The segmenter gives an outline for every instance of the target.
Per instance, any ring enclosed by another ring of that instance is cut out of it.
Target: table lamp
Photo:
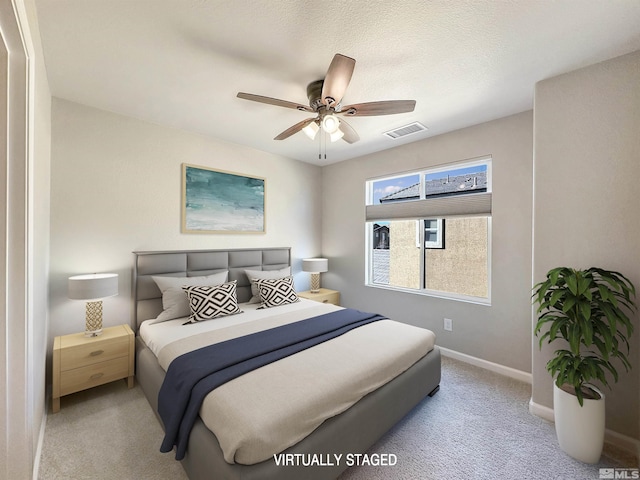
[[[311,259],[303,259],[303,263],[302,268],[303,271],[311,273],[311,293],[318,293],[320,289],[320,273],[328,271],[328,259],[324,258],[313,258]]]
[[[118,295],[118,275],[113,273],[104,273],[102,274],[94,274],[80,275],[69,277],[68,282],[68,297],[71,299],[82,300],[86,300],[86,315],[85,336],[99,336],[102,332],[102,299],[108,297]]]

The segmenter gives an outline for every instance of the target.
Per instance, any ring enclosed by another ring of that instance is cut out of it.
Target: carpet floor
[[[450,478],[467,479],[598,480],[601,468],[638,468],[637,459],[607,445],[599,464],[589,465],[574,460],[559,450],[553,424],[528,413],[528,404],[531,394],[530,385],[458,361],[443,357],[441,389],[434,397],[425,399],[370,449],[368,453],[388,454],[395,465],[350,467],[340,476],[338,480],[417,480]],[[175,461],[172,454],[161,454],[158,449],[164,433],[138,385],[129,391],[124,381],[109,384],[62,398],[60,413],[48,414],[37,479],[44,480],[148,480],[182,480],[187,478],[179,462]]]

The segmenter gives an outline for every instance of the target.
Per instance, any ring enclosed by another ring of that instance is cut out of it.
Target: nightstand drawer
[[[335,293],[326,294],[319,297],[316,301],[323,303],[328,303],[336,305],[339,305],[339,293],[335,292]]]
[[[60,385],[60,395],[66,395],[106,383],[121,379],[129,376],[129,356],[125,356],[115,359],[61,372]]]
[[[315,301],[321,303],[331,304],[339,306],[340,304],[340,292],[338,291],[322,288],[317,292],[313,292],[309,291],[299,292],[297,296],[304,298]]]
[[[91,365],[115,359],[121,357],[126,357],[129,353],[129,342],[126,337],[119,341],[103,342],[95,344],[78,345],[67,349],[62,352],[60,362],[61,370],[63,371]]]

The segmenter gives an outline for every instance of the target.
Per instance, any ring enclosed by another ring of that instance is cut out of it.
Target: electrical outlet
[[[444,330],[448,331],[452,331],[452,319],[446,318],[444,318]]]

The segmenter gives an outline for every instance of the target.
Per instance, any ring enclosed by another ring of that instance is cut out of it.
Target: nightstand
[[[321,287],[318,293],[313,293],[309,291],[299,292],[298,295],[300,297],[319,302],[324,303],[328,303],[336,305],[340,305],[340,294],[338,291],[322,288]]]
[[[130,389],[134,384],[134,335],[129,325],[120,325],[114,327],[104,328],[101,335],[94,337],[88,337],[81,333],[55,337],[53,351],[53,381],[52,408],[54,414],[60,410],[60,397],[117,380],[126,378]]]

